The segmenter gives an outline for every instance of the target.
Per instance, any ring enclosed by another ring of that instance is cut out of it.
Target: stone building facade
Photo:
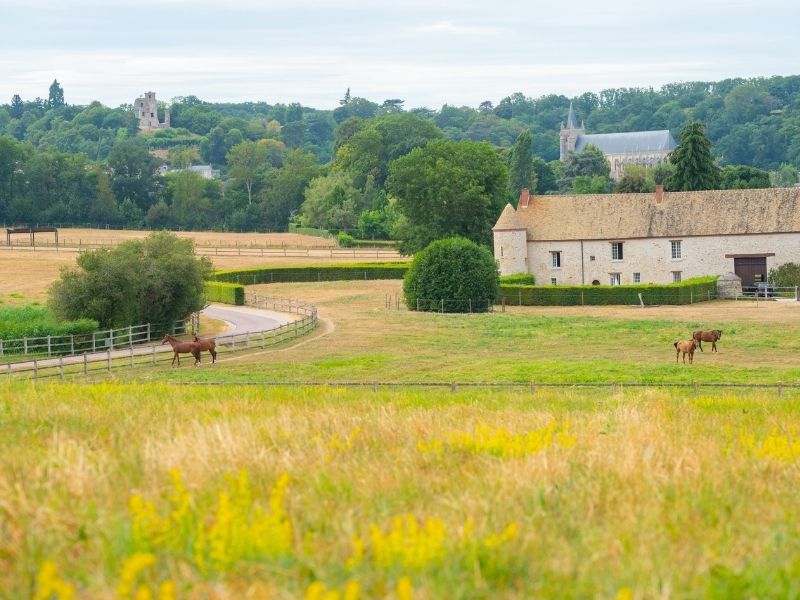
[[[537,284],[606,284],[669,283],[700,276],[736,273],[746,287],[766,280],[770,269],[788,262],[800,263],[800,188],[783,188],[666,193],[660,188],[654,193],[563,196],[531,196],[523,189],[517,209],[508,204],[493,229],[495,258],[499,261],[501,274],[532,273]],[[524,249],[520,240],[525,235]]]
[[[142,97],[137,98],[134,103],[134,107],[139,123],[139,131],[150,131],[155,129],[166,128],[170,128],[170,116],[169,109],[165,109],[165,119],[163,123],[159,123],[156,96],[155,92],[145,92]]]
[[[611,177],[617,181],[623,176],[625,165],[634,164],[649,167],[666,161],[669,154],[677,145],[669,130],[649,131],[603,134],[586,134],[584,123],[578,126],[572,103],[570,106],[566,125],[560,129],[560,160],[565,161],[570,152],[580,152],[588,145],[595,145],[603,152],[611,167]]]

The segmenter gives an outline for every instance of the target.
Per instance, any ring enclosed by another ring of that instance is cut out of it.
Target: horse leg
[[[177,352],[174,352],[173,358],[171,364],[172,367],[174,367],[175,361],[178,355]]]
[[[209,351],[212,357],[212,364],[214,364],[216,360],[216,357],[217,353],[214,349],[210,349]]]
[[[702,348],[702,340],[699,340],[698,343],[698,347],[702,353],[703,352],[704,352]]]
[[[716,341],[712,341],[712,350],[713,352],[717,352],[716,343]]]

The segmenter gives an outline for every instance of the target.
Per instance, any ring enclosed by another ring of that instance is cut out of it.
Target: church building
[[[611,178],[617,181],[623,176],[625,164],[635,164],[648,167],[665,162],[669,154],[677,145],[669,130],[600,134],[586,134],[584,123],[578,126],[572,103],[570,104],[566,126],[560,129],[560,160],[564,162],[570,152],[580,152],[589,144],[596,146],[603,152],[611,167]]]

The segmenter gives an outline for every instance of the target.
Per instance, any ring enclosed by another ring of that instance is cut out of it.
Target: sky
[[[403,99],[407,108],[439,108],[444,104],[475,107],[487,99],[495,103],[517,91],[534,98],[548,94],[576,95],[610,88],[654,87],[673,82],[800,74],[796,0],[616,0],[528,1],[358,0],[35,0],[0,0],[0,103],[8,103],[14,93],[26,100],[47,96],[50,84],[57,78],[69,104],[87,104],[97,99],[108,107],[132,102],[145,91],[155,91],[160,101],[190,94],[211,102],[263,101],[270,104],[296,102],[319,109],[334,109],[346,92],[380,103],[386,99]]]

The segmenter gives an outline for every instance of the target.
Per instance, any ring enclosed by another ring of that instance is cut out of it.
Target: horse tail
[[[677,350],[678,342],[678,341],[674,342],[674,346]]]

